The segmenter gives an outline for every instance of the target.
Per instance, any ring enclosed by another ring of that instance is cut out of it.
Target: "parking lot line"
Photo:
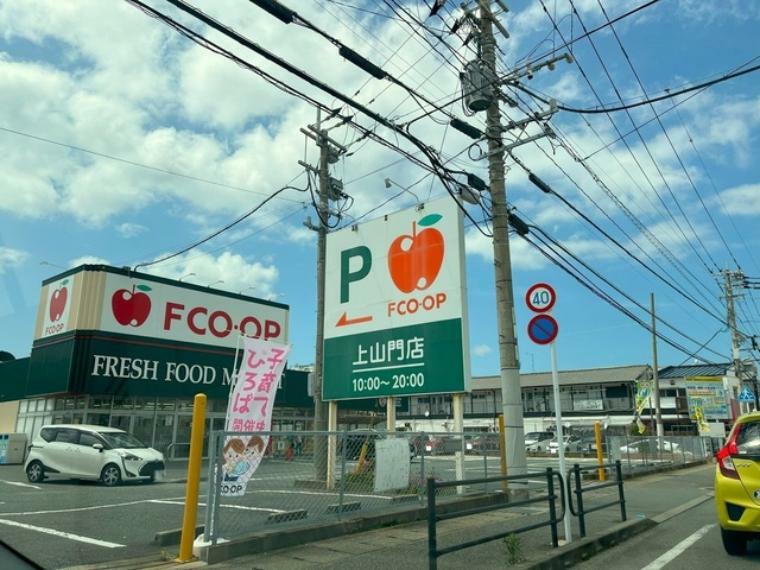
[[[710,531],[710,530],[717,525],[715,523],[706,525],[679,543],[646,566],[641,570],[659,570],[676,558]]]
[[[3,481],[1,482],[11,485],[41,490],[41,487],[26,483],[1,480]]]
[[[235,509],[253,511],[273,513],[283,513],[288,511],[279,509],[247,506],[226,504],[220,503],[220,508],[231,508]],[[149,502],[159,504],[166,504],[184,506],[186,502],[177,500],[168,500],[155,499],[147,501]],[[198,507],[206,507],[206,503],[199,502]]]
[[[152,501],[147,499],[132,501],[113,504],[97,505],[85,507],[76,507],[61,509],[35,511],[17,512],[0,512],[0,516],[19,516],[36,515],[55,514],[77,512],[103,509],[141,504]],[[169,498],[165,500],[176,500],[173,498]],[[182,497],[177,497],[176,499],[180,499]]]
[[[66,532],[56,530],[45,527],[41,527],[4,519],[0,519],[0,524],[22,528],[34,531],[89,544],[109,548],[117,548],[124,547],[125,545],[91,538]]]
[[[335,492],[325,492],[296,490],[274,490],[259,489],[255,490],[246,491],[246,495],[256,493],[279,494],[297,494],[308,495],[327,496],[325,495],[339,496],[339,493]],[[348,497],[365,498],[369,498],[387,500],[393,500],[393,497],[384,495],[366,494],[344,493],[344,496]]]

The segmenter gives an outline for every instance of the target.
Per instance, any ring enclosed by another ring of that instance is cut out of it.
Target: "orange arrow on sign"
[[[342,326],[346,326],[356,324],[372,321],[373,317],[370,315],[366,316],[358,317],[351,319],[347,318],[347,313],[344,312],[335,325],[339,327]]]

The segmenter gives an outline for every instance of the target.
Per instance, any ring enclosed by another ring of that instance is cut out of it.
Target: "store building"
[[[587,427],[598,421],[615,430],[623,431],[634,422],[636,395],[643,385],[652,380],[652,369],[648,364],[638,365],[559,371],[560,397],[564,424],[568,426]],[[697,433],[697,425],[694,419],[694,398],[690,399],[687,393],[699,386],[703,391],[706,384],[713,392],[716,400],[722,399],[724,408],[715,407],[709,419],[729,424],[736,416],[736,399],[739,382],[733,375],[730,362],[713,365],[668,366],[660,370],[661,410],[666,433]],[[498,376],[473,377],[472,391],[464,397],[464,423],[466,431],[493,431],[497,429],[497,418],[502,412],[500,381]],[[551,372],[520,374],[525,431],[545,431],[554,425],[554,403]],[[406,425],[416,431],[450,431],[453,427],[452,403],[450,395],[411,396],[408,411],[397,413],[398,425]],[[648,397],[641,412],[641,419],[651,434],[654,423],[654,405]]]
[[[209,396],[206,431],[223,429],[230,386],[240,334],[288,342],[288,305],[100,265],[84,265],[44,281],[30,357],[0,363],[0,426],[7,432],[22,432],[31,436],[44,423],[84,423],[113,426],[130,431],[147,443],[175,458],[187,455],[194,394],[203,393]],[[286,370],[278,385],[272,423],[273,430],[310,430],[313,414],[313,400],[308,391],[308,371]],[[359,401],[341,417],[347,427],[371,425],[376,405],[375,401]]]

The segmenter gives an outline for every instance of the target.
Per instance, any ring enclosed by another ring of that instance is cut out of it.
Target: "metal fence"
[[[606,454],[610,462],[620,460],[626,471],[638,470],[650,468],[665,464],[685,464],[703,460],[713,455],[714,451],[712,442],[709,437],[689,436],[640,437],[632,436],[608,436],[605,440]]]
[[[439,502],[454,501],[470,495],[504,492],[503,485],[488,479],[502,475],[499,433],[431,433],[360,430],[345,432],[282,431],[250,433],[213,431],[209,439],[209,470],[207,499],[199,505],[206,508],[206,540],[228,539],[283,527],[331,521],[425,505],[427,479],[432,478],[437,482],[479,480],[454,486],[443,486],[437,492]],[[603,450],[608,462],[620,460],[626,472],[666,463],[686,463],[702,459],[710,455],[710,444],[705,438],[691,437],[645,438],[608,436],[603,443]],[[228,442],[235,438],[246,438],[254,435],[267,442],[261,462],[242,497],[222,497],[220,493],[222,466],[232,459]],[[541,455],[531,454],[528,473],[544,473],[547,467],[557,468],[556,455],[550,449]],[[585,466],[596,464],[595,449],[567,453]],[[328,459],[327,448],[331,440],[334,453]],[[523,483],[514,480],[509,486],[516,489]],[[530,487],[527,478],[523,486]]]
[[[206,539],[225,539],[283,526],[343,519],[361,514],[379,513],[409,506],[424,506],[427,478],[442,482],[458,479],[483,479],[501,474],[498,434],[387,432],[361,430],[345,432],[214,432],[210,435],[209,452],[208,500],[199,506],[206,507]],[[254,435],[268,441],[262,460],[242,497],[221,497],[222,466],[234,453],[227,444],[233,438],[244,439]],[[452,500],[460,496],[499,490],[501,486],[489,481],[440,490],[443,500]],[[331,439],[334,445],[334,455],[328,459],[327,450]]]

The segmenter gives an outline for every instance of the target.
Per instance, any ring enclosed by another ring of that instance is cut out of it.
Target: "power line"
[[[179,172],[145,164],[121,157],[52,139],[6,127],[0,126],[1,131],[57,146],[103,158],[136,167],[160,173],[219,187],[257,195],[265,196],[268,194],[247,188],[231,185]],[[295,200],[281,197],[282,200],[299,203]]]
[[[512,157],[517,163],[528,175],[532,183],[545,192],[550,193],[558,198],[577,215],[614,244],[625,254],[659,280],[695,306],[722,324],[726,323],[725,319],[700,303],[677,286],[669,279],[650,267],[640,259],[631,253],[628,247],[621,243],[580,209],[566,198],[542,181],[520,160],[513,153]],[[592,203],[596,204],[569,175],[563,170],[565,174],[584,194]],[[634,243],[633,239],[624,232],[627,237]],[[613,222],[621,230],[620,226]],[[604,213],[598,205],[596,206]]]
[[[305,189],[296,188],[287,184],[270,195],[253,208],[249,210],[231,222],[205,237],[189,245],[174,253],[162,257],[156,260],[141,263],[134,266],[133,270],[135,271],[139,268],[143,267],[147,267],[158,264],[181,255],[209,241],[240,223],[258,211],[269,202],[282,192],[288,189],[293,189],[303,191]],[[302,174],[299,174],[290,181],[296,180]]]
[[[694,236],[705,251],[716,269],[719,269],[687,216],[664,175],[649,146],[630,112],[626,110],[626,115],[637,133],[639,139],[644,147],[647,155],[655,168],[672,199]],[[652,182],[626,142],[626,146],[631,152],[644,177],[686,242],[703,265],[708,273],[712,272],[692,242],[688,238],[674,215]],[[593,51],[621,104],[623,99],[619,89],[615,83],[592,37],[588,39]],[[601,100],[580,63],[576,58],[575,62],[584,79],[592,90],[596,98],[601,104]],[[573,0],[569,0],[571,7],[584,31],[586,30],[586,26],[577,10]],[[557,27],[543,0],[539,0],[546,14],[560,35],[564,39],[562,33]],[[615,124],[608,112],[607,114],[608,119]]]
[[[552,243],[554,247],[561,249],[565,255],[569,256],[603,282],[630,302],[649,314],[649,309],[634,298],[621,289],[579,257],[557,240],[552,237],[544,230],[538,226],[530,224],[530,228],[537,231],[546,239]],[[682,331],[658,315],[655,315],[655,319],[684,338],[696,344],[700,344],[700,342]],[[707,350],[718,356],[723,357],[724,355],[710,349]]]
[[[430,166],[403,149],[356,122],[350,117],[341,116],[338,110],[330,109],[312,97],[280,80],[258,67],[239,57],[170,17],[138,0],[125,0],[151,17],[155,18],[202,47],[227,58],[244,68],[255,73],[285,92],[297,96],[315,107],[327,111],[331,117],[340,117],[343,122],[351,125],[376,141],[394,150],[422,168],[433,171],[439,178],[464,215],[476,224],[480,232],[488,237],[492,237],[480,227],[468,211],[457,199],[451,184],[461,185],[442,165],[434,150],[422,141],[392,122],[281,58],[180,0],[166,0],[172,4],[247,48],[263,56],[270,61],[313,86],[347,104],[412,143],[429,160]]]
[[[678,89],[666,89],[664,94],[659,96],[648,98],[641,101],[614,106],[608,106],[600,103],[600,107],[590,108],[576,108],[557,103],[557,108],[563,111],[580,114],[605,114],[633,109],[638,107],[673,98],[691,92],[705,89],[741,76],[760,70],[760,64],[742,70],[728,73],[715,79]],[[514,87],[526,93],[545,104],[549,104],[550,100],[537,94],[534,90],[525,87],[519,84],[513,84]]]
[[[667,140],[670,147],[675,155],[680,166],[709,219],[735,264],[738,265],[736,258],[710,211],[707,207],[689,172],[684,163],[671,138],[653,104],[649,104],[650,108]],[[642,80],[635,67],[614,26],[610,24],[610,28],[644,96],[648,98],[648,94],[645,88]],[[609,17],[605,8],[600,0],[596,0],[606,20],[609,22]]]
[[[561,257],[554,252],[553,256],[526,235],[521,234],[522,238],[536,249],[553,264],[561,269],[582,286],[614,308],[650,332],[653,332],[651,327],[648,323],[637,316],[609,295],[597,287],[581,274],[571,265],[566,262],[564,264]],[[659,331],[654,331],[654,334],[669,345],[683,353],[710,365],[710,361],[689,350],[675,341],[664,335]],[[553,249],[549,245],[542,241],[539,235],[536,240],[543,242],[550,249]]]

